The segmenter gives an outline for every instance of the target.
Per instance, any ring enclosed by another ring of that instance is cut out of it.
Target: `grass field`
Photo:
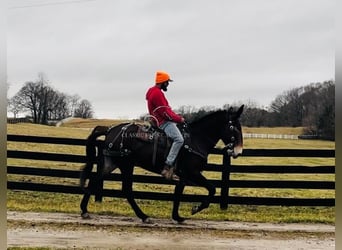
[[[194,216],[190,216],[191,203],[182,203],[180,211],[183,216],[195,218],[222,220],[260,222],[294,222],[325,223],[334,224],[335,218],[335,207],[308,207],[252,206],[230,205],[228,210],[220,210],[219,205],[213,204],[204,211]],[[7,209],[12,210],[35,211],[51,211],[79,213],[80,195],[46,193],[42,192],[20,191],[8,190],[7,199]],[[90,119],[92,120],[76,119],[57,127],[29,124],[8,124],[7,128],[8,134],[16,134],[73,138],[86,138],[95,125],[113,125],[122,121]],[[259,148],[271,149],[280,148],[313,149],[335,149],[334,142],[326,141],[269,139],[245,139],[243,147],[252,149]],[[266,197],[278,197],[335,198],[335,190],[298,190],[266,189],[231,189],[230,195]],[[303,165],[307,166],[326,165],[335,165],[335,159],[313,158],[291,158],[241,157],[231,161],[236,165],[252,164],[257,165],[274,165],[276,160],[276,165]],[[135,216],[125,199],[105,197],[103,203],[95,203],[92,199],[89,205],[89,210],[94,213]],[[48,145],[32,143],[8,142],[8,149],[31,151],[79,154],[85,154],[85,147],[72,146]],[[231,179],[276,180],[335,180],[335,175],[330,174],[326,175],[274,174],[232,174]],[[138,200],[139,204],[146,213],[153,217],[169,218],[172,206],[172,202]],[[44,167],[58,169],[70,169],[79,170],[83,165],[72,163],[8,159],[8,165]],[[8,175],[8,180],[16,180],[43,183],[61,183],[78,185],[79,180],[30,176]],[[293,134],[299,133],[304,128],[242,128],[245,133],[262,133]],[[157,189],[167,192],[173,192],[173,185],[158,185],[134,184],[134,189],[148,191]],[[186,187],[185,193],[206,194],[205,189],[194,187]],[[104,187],[117,189],[121,187],[121,183],[106,182]],[[220,178],[220,173],[204,172],[205,176],[211,179]],[[221,156],[210,155],[209,162],[221,163]],[[136,173],[143,174],[151,174],[143,169],[135,168]]]

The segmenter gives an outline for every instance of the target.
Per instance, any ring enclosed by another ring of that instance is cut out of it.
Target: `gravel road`
[[[252,250],[271,249],[322,249],[326,250],[335,249],[335,226],[322,224],[283,224],[261,223],[245,223],[225,221],[189,220],[182,225],[166,219],[153,219],[150,224],[142,223],[137,218],[100,215],[92,215],[92,219],[84,220],[78,214],[55,213],[40,213],[7,211],[7,241],[8,247],[22,246],[31,247],[48,247],[52,249],[135,249],[197,249],[248,249]]]

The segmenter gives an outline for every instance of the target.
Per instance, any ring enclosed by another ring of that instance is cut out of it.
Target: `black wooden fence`
[[[230,204],[267,205],[298,206],[335,206],[335,198],[289,198],[267,197],[248,197],[234,196],[230,195],[230,189],[235,188],[247,188],[260,189],[264,188],[279,189],[316,189],[335,190],[335,181],[285,180],[237,180],[231,179],[231,174],[238,173],[293,174],[318,175],[335,174],[335,166],[304,166],[300,165],[296,166],[272,165],[233,165],[230,158],[224,151],[215,148],[211,153],[223,156],[223,164],[207,164],[205,171],[221,172],[221,179],[209,180],[222,191],[212,199],[211,203],[218,203],[222,209],[226,209]],[[308,150],[286,149],[245,149],[242,157],[284,157],[335,158],[335,150]],[[79,179],[79,171],[74,170],[52,169],[48,166],[45,168],[32,166],[28,167],[18,166],[7,166],[7,173],[15,175],[52,177]],[[85,155],[76,155],[56,153],[31,152],[27,151],[11,150],[7,150],[7,158],[53,161],[76,163],[85,163]],[[39,183],[20,181],[13,181],[9,180],[7,184],[8,189],[15,190],[25,190],[49,192],[77,194],[82,194],[82,190],[76,185],[70,185]],[[85,146],[85,139],[79,139],[28,136],[8,135],[7,140],[9,141],[69,145]],[[134,191],[134,195],[138,199],[163,200],[173,200],[172,193],[139,191]],[[138,175],[134,175],[134,182],[140,183],[171,184],[159,176]],[[103,189],[103,196],[112,197],[123,197],[121,190]],[[202,195],[196,195],[184,194],[181,200],[190,202],[201,201]],[[112,173],[104,180],[120,181],[121,177],[119,173]]]

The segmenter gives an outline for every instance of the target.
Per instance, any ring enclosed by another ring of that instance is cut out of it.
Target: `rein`
[[[192,148],[187,144],[186,143],[183,147],[190,153],[192,153],[196,155],[202,157],[200,158],[206,159],[207,157],[206,155],[201,153],[202,152],[197,151]]]

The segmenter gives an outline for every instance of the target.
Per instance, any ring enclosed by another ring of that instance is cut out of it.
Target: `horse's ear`
[[[244,107],[244,105],[241,105],[237,112],[237,117],[240,117],[243,111]]]

